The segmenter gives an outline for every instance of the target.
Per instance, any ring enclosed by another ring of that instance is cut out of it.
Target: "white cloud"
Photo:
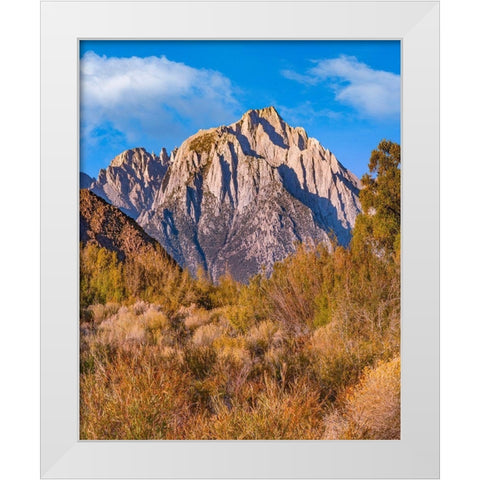
[[[103,125],[108,125],[125,136],[129,142],[134,142],[146,136],[157,137],[159,142],[173,138],[181,134],[192,133],[197,129],[234,119],[239,106],[233,95],[231,81],[217,71],[193,68],[187,65],[169,60],[165,56],[141,58],[137,57],[122,58],[99,56],[93,52],[88,52],[81,58],[81,100],[83,133],[88,141],[95,142],[95,131]]]
[[[400,75],[380,70],[375,70],[364,63],[358,61],[356,57],[343,55],[337,58],[315,61],[315,65],[304,74],[299,73],[288,70],[281,72],[285,77],[307,85],[316,85],[327,80],[331,80],[331,86],[335,93],[335,99],[344,104],[353,107],[362,115],[373,117],[386,117],[397,115],[400,111]]]
[[[283,118],[290,124],[294,126],[305,126],[310,124],[320,118],[327,118],[333,120],[338,120],[344,117],[342,113],[330,110],[331,109],[321,109],[315,108],[313,104],[310,101],[306,101],[294,107],[289,107],[278,105],[278,109]]]
[[[318,83],[318,79],[316,77],[309,75],[299,73],[292,70],[282,70],[281,73],[285,78],[296,81],[303,84],[308,85],[314,85]]]

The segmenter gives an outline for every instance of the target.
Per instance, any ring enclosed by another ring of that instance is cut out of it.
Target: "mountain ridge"
[[[164,147],[158,156],[148,152],[142,146],[124,151],[113,159],[108,167],[100,170],[98,177],[89,188],[97,195],[121,209],[126,214],[135,219],[145,210],[151,208],[155,195],[168,168],[170,157]]]
[[[85,245],[91,243],[99,247],[115,252],[121,261],[131,257],[135,257],[139,254],[157,252],[172,266],[177,265],[157,241],[146,234],[140,226],[130,217],[88,189],[80,189],[80,241]]]
[[[360,205],[358,197],[360,183],[356,176],[345,168],[330,151],[308,135],[302,127],[290,127],[273,107],[246,111],[239,120],[229,125],[199,131],[187,139],[169,155],[164,150],[161,158],[149,154],[143,149],[133,149],[116,157],[91,188],[96,194],[96,189],[125,212],[130,214],[147,233],[158,241],[177,262],[194,273],[200,265],[215,280],[228,271],[237,279],[244,282],[263,269],[268,274],[276,261],[282,260],[295,250],[297,243],[329,243],[332,232],[341,244],[347,245]],[[136,167],[129,170],[130,162]]]

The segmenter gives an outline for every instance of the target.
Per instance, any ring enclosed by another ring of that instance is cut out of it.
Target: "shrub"
[[[189,148],[190,150],[195,152],[198,154],[206,153],[210,152],[211,148],[215,143],[217,136],[216,132],[207,132],[203,133],[200,133],[194,138],[190,141]]]
[[[221,307],[229,305],[235,305],[239,303],[239,297],[242,286],[234,280],[230,273],[227,273],[219,278],[218,283],[215,289],[212,293],[212,300],[214,304]]]
[[[255,319],[250,313],[248,307],[240,305],[235,305],[233,306],[228,306],[223,309],[223,314],[230,324],[234,329],[241,333],[245,333],[254,325]]]
[[[95,323],[100,323],[110,317],[117,313],[120,308],[120,304],[116,303],[109,302],[105,305],[101,304],[90,305],[87,310],[90,314],[92,319]]]
[[[323,291],[325,259],[329,258],[327,249],[321,247],[314,249],[300,244],[296,252],[282,262],[275,264],[271,278],[263,283],[262,287],[270,318],[281,323],[284,329],[294,335],[306,335],[315,327],[316,299]]]
[[[208,434],[203,438],[229,439],[233,438],[246,440],[261,439],[292,439],[296,438],[309,439],[318,439],[321,424],[319,407],[316,394],[306,383],[299,381],[290,390],[284,390],[274,381],[266,379],[256,395],[253,403],[247,400],[239,401],[235,399],[226,403],[220,399],[216,399],[215,404],[216,415],[209,427]]]
[[[326,399],[333,402],[342,390],[357,380],[364,367],[374,359],[369,343],[363,343],[354,337],[345,334],[338,323],[332,322],[326,326],[316,330],[311,339],[308,349],[309,369],[322,399]]]
[[[168,321],[165,315],[158,306],[149,305],[144,302],[138,302],[130,307],[124,306],[119,308],[116,314],[109,316],[98,325],[96,340],[106,344],[114,344],[122,348],[130,348],[131,344],[159,343],[161,336],[161,332],[166,328]],[[97,305],[95,310],[105,317],[106,306]],[[116,309],[110,309],[110,313]]]
[[[146,310],[142,317],[142,322],[144,323],[146,332],[148,334],[150,341],[154,344],[160,344],[163,337],[162,332],[167,328],[168,324],[168,319],[164,313],[160,310],[158,306],[150,305]]]
[[[259,355],[263,354],[269,347],[273,341],[274,336],[278,329],[278,325],[271,321],[266,320],[254,326],[248,331],[247,338],[247,344],[249,348],[254,354]]]
[[[142,316],[142,319],[148,329],[153,330],[161,330],[166,328],[168,324],[168,319],[167,317],[158,306],[150,305],[145,310]]]
[[[209,346],[219,337],[223,334],[224,330],[220,325],[214,324],[210,323],[210,324],[199,326],[195,331],[192,338],[192,343],[196,346]]]
[[[93,371],[83,373],[80,380],[81,401],[80,406],[80,438],[104,440],[119,439],[156,439],[177,438],[185,434],[181,431],[181,420],[190,414],[187,399],[189,377],[174,368],[162,368],[163,361],[156,350],[146,349],[141,355],[117,354],[101,365],[95,360],[98,365]]]
[[[242,338],[220,337],[215,340],[213,345],[217,354],[218,360],[222,365],[222,369],[230,371],[240,369],[244,367],[250,368],[251,364],[251,357],[249,352],[245,346],[245,340]]]
[[[185,349],[184,356],[187,367],[194,377],[198,379],[204,379],[211,371],[215,364],[217,355],[213,347],[209,346],[194,346],[193,345]]]
[[[123,282],[123,266],[118,260],[116,253],[96,246],[92,244],[80,247],[80,289],[81,293],[80,298],[80,304],[82,308],[95,303],[120,302],[125,298],[125,290]]]
[[[324,438],[362,439],[400,439],[400,359],[396,358],[388,362],[379,362],[376,368],[370,367],[366,368],[359,383],[346,392],[344,408],[339,412],[335,412],[329,417]]]
[[[189,310],[188,315],[184,321],[185,327],[189,329],[189,330],[193,330],[211,321],[211,312],[205,309],[201,308],[195,308]]]

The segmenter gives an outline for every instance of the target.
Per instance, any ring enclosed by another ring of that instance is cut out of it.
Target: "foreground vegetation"
[[[365,213],[358,217],[350,247],[308,247],[300,245],[296,253],[276,265],[270,279],[258,274],[248,285],[239,284],[227,275],[215,286],[200,271],[196,279],[177,268],[166,268],[159,256],[152,252],[120,262],[114,253],[89,243],[81,248],[81,378],[81,439],[394,439],[400,437],[400,173],[400,151],[398,145],[383,141],[372,155],[369,167],[371,174],[364,176],[361,202]]]

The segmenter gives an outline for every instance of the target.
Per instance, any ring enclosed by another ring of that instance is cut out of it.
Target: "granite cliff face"
[[[358,179],[337,161],[334,155],[313,138],[309,138],[303,128],[293,128],[286,124],[273,107],[249,111],[235,124],[198,132],[188,139],[164,162],[149,160],[152,164],[159,165],[154,181],[138,183],[136,179],[145,177],[139,174],[122,178],[119,163],[128,172],[134,167],[126,166],[128,158],[116,160],[98,180],[108,198],[113,204],[130,211],[147,233],[159,241],[178,263],[194,272],[201,266],[216,280],[228,270],[236,280],[244,281],[264,269],[268,275],[275,261],[281,260],[294,251],[298,242],[310,243],[329,242],[329,234],[334,233],[341,244],[348,244],[351,229],[360,210]],[[118,186],[112,191],[107,186],[113,183],[101,180],[108,177],[116,179],[113,184]],[[133,157],[148,163],[147,153],[142,150],[142,155]],[[148,183],[148,190],[144,194],[144,186]],[[157,183],[162,176],[161,187]]]
[[[105,200],[119,208],[126,214],[135,219],[139,216],[140,213],[151,208],[155,196],[168,167],[170,159],[165,149],[161,151],[159,156],[149,153],[143,148],[135,148],[124,152],[114,158],[107,168],[100,170],[98,177],[88,188]]]

